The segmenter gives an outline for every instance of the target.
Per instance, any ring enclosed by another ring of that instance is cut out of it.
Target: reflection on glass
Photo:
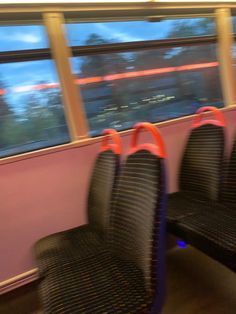
[[[0,156],[2,157],[64,143],[69,141],[69,137],[64,115],[61,99],[61,95],[55,69],[54,64],[51,60],[45,60],[41,61],[36,61],[0,64]]]
[[[215,45],[209,45],[181,47],[153,50],[131,53],[118,53],[81,57],[74,57],[73,62],[74,73],[78,76],[76,83],[80,85],[91,132],[94,136],[100,134],[103,128],[110,127],[120,130],[131,128],[136,121],[148,121],[153,122],[162,121],[194,113],[201,106],[211,105],[222,108],[223,102],[219,77],[218,64],[216,58]]]
[[[236,16],[232,16],[233,30],[234,35],[236,32]]]
[[[162,20],[158,22],[138,21],[115,22],[93,23],[74,23],[66,24],[67,35],[69,42],[69,46],[90,45],[94,45],[110,43],[129,42],[164,39],[171,38],[189,37],[211,35],[215,34],[215,24],[213,19],[207,18],[197,18],[193,19]]]
[[[44,48],[48,48],[48,43],[47,34],[44,25],[16,25],[14,26],[0,26],[0,52],[7,51],[24,50]]]

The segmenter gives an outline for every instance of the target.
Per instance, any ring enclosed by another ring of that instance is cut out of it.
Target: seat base
[[[176,236],[183,239],[188,243],[202,251],[231,269],[236,273],[236,208],[229,207],[209,200],[204,202],[199,200],[182,198],[177,205],[189,206],[190,210],[176,206],[177,210],[176,211],[175,220],[173,219],[174,215],[171,215],[174,208],[173,204],[174,200],[181,197],[179,193],[177,196],[172,196],[170,216],[173,218],[168,220],[168,231],[172,233]]]
[[[55,267],[59,264],[63,264],[69,263],[82,258],[98,253],[102,248],[102,238],[88,225],[84,225],[75,228],[53,234],[41,239],[36,243],[34,248],[35,252],[36,260],[40,276],[44,276],[46,272],[53,267]]]
[[[209,200],[206,199],[193,194],[193,193],[184,192],[179,192],[173,193],[168,196],[167,222],[168,223],[167,227],[170,232],[172,228],[176,228],[175,227],[176,222],[180,222],[181,221],[186,217],[190,215],[196,214],[200,214],[202,211],[205,204],[209,203]]]
[[[150,307],[152,298],[145,289],[144,278],[141,271],[137,269],[134,265],[129,262],[121,260],[113,256],[107,251],[103,251],[95,256],[91,256],[78,262],[59,266],[50,270],[47,275],[42,281],[40,285],[40,295],[42,299],[44,308],[46,314],[72,314],[76,313],[90,314],[94,313],[99,314],[112,314],[116,313],[125,314],[129,313],[138,314],[146,313]]]

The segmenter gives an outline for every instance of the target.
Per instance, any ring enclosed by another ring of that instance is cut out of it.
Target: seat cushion
[[[177,193],[170,194],[168,197],[167,221],[169,224],[181,221],[183,218],[189,215],[196,214],[204,210],[204,205],[210,201],[202,197],[197,197],[194,193],[184,192],[175,192]]]
[[[95,254],[100,251],[103,247],[103,242],[101,238],[89,225],[84,225],[72,229],[56,233],[43,238],[36,243],[34,248],[35,252],[36,260],[40,276],[44,276],[47,271],[51,268],[59,264],[63,264],[75,261],[82,258]]]
[[[144,282],[144,278],[141,271],[132,263],[118,259],[105,251],[93,257],[89,257],[78,262],[65,265],[50,269],[46,277],[40,282],[40,295],[42,299],[45,313],[52,314],[60,313],[67,314],[79,313],[88,314],[96,313],[97,314],[131,313],[136,314],[146,313],[151,303],[151,294],[146,291]]]
[[[196,247],[233,270],[236,271],[236,208],[232,208],[217,204],[212,202],[204,207],[200,214],[195,214],[184,217],[179,224],[178,222],[176,228],[176,233],[183,237],[188,243]]]

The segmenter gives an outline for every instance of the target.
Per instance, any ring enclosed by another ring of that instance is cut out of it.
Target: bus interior
[[[232,314],[236,312],[236,1],[102,0],[37,1],[3,0],[0,4],[0,233],[0,314]]]

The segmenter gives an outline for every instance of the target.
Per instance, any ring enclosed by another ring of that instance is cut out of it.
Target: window
[[[157,22],[139,21],[106,22],[102,23],[74,23],[66,24],[67,35],[70,46],[95,45],[110,43],[135,42],[140,41],[164,39],[169,38],[193,37],[196,36],[215,35],[215,24],[213,19],[199,18],[193,19],[189,19],[170,20],[161,20]]]
[[[232,16],[233,30],[234,35],[236,32],[236,16]],[[235,12],[232,13],[235,15]]]
[[[50,58],[50,53],[48,47],[48,42],[45,29],[42,25],[29,25],[21,26],[0,26],[0,39],[1,43],[0,54],[0,156],[3,157],[68,142],[69,137],[64,115],[59,84],[54,63]]]
[[[81,92],[91,136],[98,136],[104,128],[110,127],[119,130],[129,129],[138,121],[158,122],[192,114],[201,106],[212,105],[218,107],[224,107],[220,81],[217,54],[217,41],[214,17],[184,18],[166,18],[155,16],[142,21],[80,22],[74,19],[68,20],[65,26],[67,41],[73,52],[71,62],[75,83],[78,87],[78,92]],[[63,108],[61,92],[55,64],[50,52],[48,39],[45,27],[39,23],[30,25],[0,25],[0,158],[69,142],[70,138]]]
[[[48,48],[48,41],[46,33],[44,27],[41,25],[26,25],[14,26],[1,26],[0,28],[1,48],[0,52],[6,51],[25,50],[45,48]]]
[[[121,130],[131,128],[134,123],[140,121],[158,122],[194,113],[199,107],[207,105],[222,107],[223,102],[219,77],[218,63],[216,58],[215,27],[213,19],[192,19],[164,21],[155,23],[145,22],[127,22],[93,23],[83,31],[84,24],[77,24],[67,25],[71,45],[75,43],[78,36],[78,43],[88,45],[84,47],[80,46],[73,48],[74,57],[72,61],[72,67],[76,78],[76,82],[80,87],[90,128],[90,134],[97,137],[105,127],[111,127]],[[119,42],[126,41],[130,42],[116,45],[114,41]],[[142,40],[140,46],[133,42],[138,40]],[[122,25],[126,23],[131,23],[129,27]],[[197,36],[202,36],[201,38],[194,41]]]

